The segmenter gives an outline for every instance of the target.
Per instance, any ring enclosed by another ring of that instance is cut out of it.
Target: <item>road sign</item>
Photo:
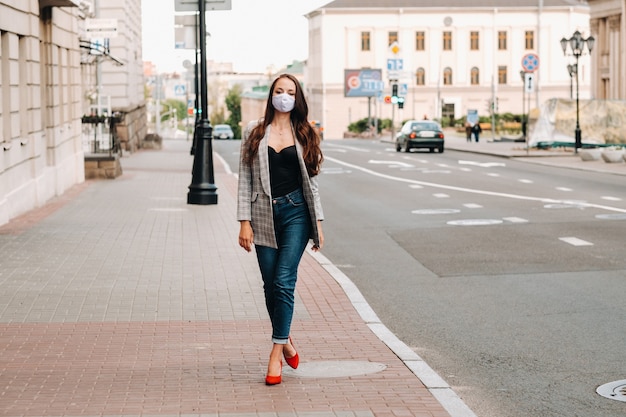
[[[198,0],[175,0],[175,12],[198,12],[199,10]],[[232,0],[205,0],[206,11],[223,10],[232,10]]]
[[[118,26],[117,19],[100,19],[87,18],[85,21],[85,31],[89,39],[96,38],[112,38],[117,36],[118,32],[117,30]]]
[[[390,71],[399,71],[403,70],[403,59],[388,59],[387,62],[387,70]]]
[[[400,84],[399,83],[399,87],[398,96],[402,97],[406,97],[408,93],[408,84],[404,83]]]
[[[186,86],[183,84],[178,84],[174,86],[174,92],[176,96],[182,96],[186,95]]]
[[[523,68],[525,72],[533,72],[539,69],[539,58],[536,54],[532,53],[529,53],[524,56],[522,60],[522,68]]]

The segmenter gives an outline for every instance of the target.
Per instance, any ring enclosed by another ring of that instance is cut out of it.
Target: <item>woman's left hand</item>
[[[324,236],[322,226],[322,222],[323,221],[319,220],[317,221],[317,225],[319,240],[319,245],[313,245],[312,249],[315,253],[316,252],[322,249],[324,242]]]

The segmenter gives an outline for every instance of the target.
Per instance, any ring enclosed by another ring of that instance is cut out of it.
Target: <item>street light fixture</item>
[[[580,56],[584,54],[585,46],[590,54],[594,45],[595,39],[592,35],[585,39],[583,38],[581,33],[577,29],[570,39],[562,38],[560,42],[564,55],[567,56],[568,44],[572,54],[576,60],[575,68],[576,82],[576,117],[575,140],[575,152],[578,153],[578,148],[582,147],[581,131],[579,121],[579,83],[578,70],[579,66],[578,64]]]
[[[577,72],[577,64],[568,64],[567,67],[570,78],[570,99],[573,99],[573,78],[574,76]]]

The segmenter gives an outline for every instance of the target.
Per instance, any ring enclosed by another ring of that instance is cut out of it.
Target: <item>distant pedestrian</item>
[[[472,126],[470,122],[468,120],[465,124],[466,141],[469,142],[471,142],[472,129]]]
[[[282,74],[271,85],[263,119],[249,124],[243,136],[240,159],[237,219],[240,223],[239,245],[250,253],[254,244],[262,278],[266,305],[272,325],[272,338],[273,346],[270,354],[265,382],[268,386],[282,383],[282,358],[293,368],[298,368],[299,357],[290,337],[290,331],[294,308],[294,296],[299,263],[309,239],[313,240],[312,250],[317,251],[321,249],[324,241],[322,229],[323,212],[318,191],[317,175],[320,171],[323,158],[320,146],[320,138],[307,119],[308,108],[303,91],[298,80],[292,75]]]
[[[472,127],[471,131],[474,134],[475,142],[479,142],[479,137],[481,132],[482,134],[482,129],[479,122],[476,122]]]

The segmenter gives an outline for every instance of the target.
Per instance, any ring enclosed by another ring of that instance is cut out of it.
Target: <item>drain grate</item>
[[[602,385],[597,388],[596,392],[603,397],[619,401],[626,402],[626,380],[619,380]]]

